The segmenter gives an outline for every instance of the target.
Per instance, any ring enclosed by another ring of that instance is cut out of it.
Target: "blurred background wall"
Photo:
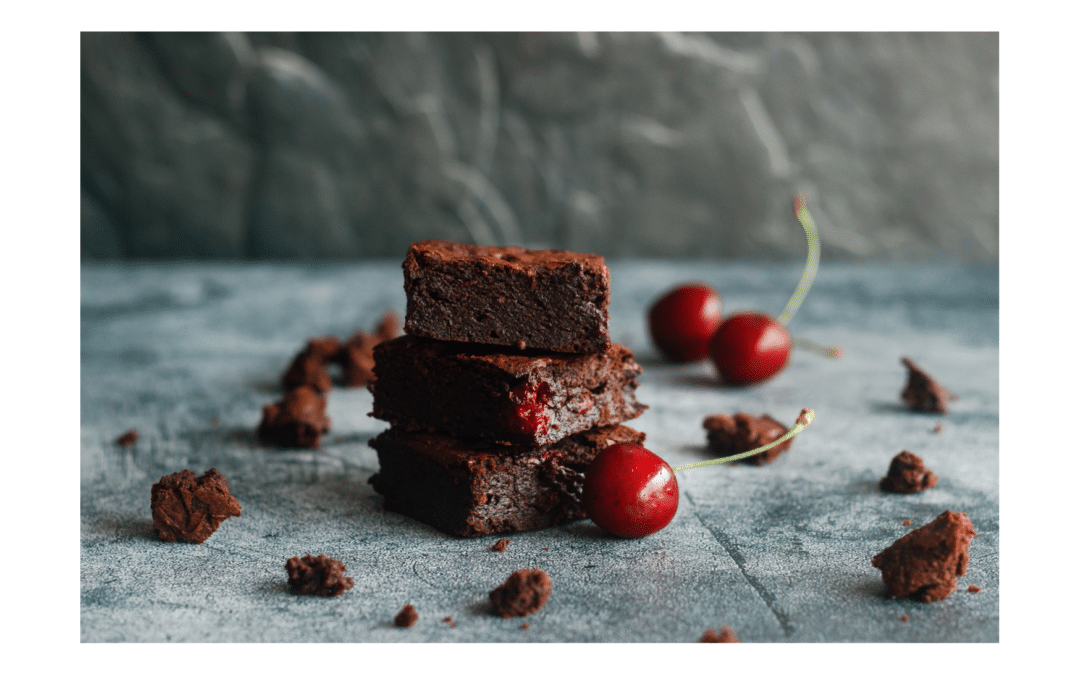
[[[86,259],[279,259],[402,258],[409,241],[432,238],[588,251],[614,257],[802,259],[806,240],[792,214],[791,197],[800,190],[822,230],[824,258],[997,260],[998,253],[998,36],[994,33],[689,34],[627,33],[426,34],[84,33],[81,37],[82,256]]]

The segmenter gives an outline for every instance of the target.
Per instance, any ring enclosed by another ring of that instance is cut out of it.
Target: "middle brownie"
[[[501,353],[485,346],[435,341],[406,335],[375,347],[375,382],[369,386],[374,395],[372,416],[389,421],[401,430],[484,438],[500,443],[546,445],[598,425],[614,425],[639,416],[647,407],[637,402],[635,394],[641,369],[630,351],[615,343],[601,353],[582,355],[558,354]]]

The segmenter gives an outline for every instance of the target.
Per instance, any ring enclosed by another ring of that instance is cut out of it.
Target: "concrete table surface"
[[[215,264],[84,264],[81,273],[81,639],[91,642],[694,642],[708,629],[730,624],[744,642],[995,642],[999,640],[999,499],[998,274],[996,268],[953,265],[826,264],[790,328],[798,336],[846,348],[839,362],[798,350],[784,373],[750,389],[718,387],[709,364],[671,365],[659,360],[645,329],[645,310],[664,290],[680,282],[702,280],[718,288],[726,313],[742,310],[780,311],[799,278],[801,263],[670,263],[612,260],[611,330],[644,367],[638,397],[651,408],[630,425],[648,434],[646,445],[673,465],[707,458],[702,418],[709,413],[764,412],[791,423],[802,407],[814,407],[818,418],[775,463],[763,467],[726,465],[680,473],[681,508],[667,529],[639,541],[610,538],[587,520],[549,530],[516,534],[502,554],[489,550],[498,537],[456,539],[382,508],[367,480],[379,465],[367,441],[387,426],[369,415],[372,397],[365,389],[334,389],[328,396],[333,429],[318,452],[260,447],[254,436],[262,406],[280,397],[278,376],[309,336],[370,330],[384,310],[405,311],[399,262],[327,265]],[[934,604],[885,598],[881,576],[869,559],[899,537],[947,510],[967,512],[978,534],[970,546],[970,567],[951,597]],[[243,510],[200,546],[157,541],[149,509],[150,485],[164,475],[186,468],[201,473],[213,466],[225,474]],[[489,612],[487,592],[522,567],[541,567],[554,579],[549,604],[526,619],[501,620]],[[356,586],[337,598],[297,597],[288,593],[284,564],[290,556],[321,553],[343,560]],[[909,356],[959,396],[946,416],[911,413],[898,400],[906,375],[899,358]],[[940,478],[937,487],[912,496],[882,493],[876,483],[902,448],[920,455]],[[395,628],[391,620],[406,602],[416,605],[421,618],[411,629]],[[125,449],[114,441],[130,427],[139,430],[139,442]]]

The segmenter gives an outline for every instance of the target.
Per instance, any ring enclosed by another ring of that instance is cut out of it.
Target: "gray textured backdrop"
[[[805,255],[805,239],[791,214],[791,195],[802,190],[822,230],[826,258],[996,259],[998,254],[998,36],[994,33],[869,34],[449,33],[427,34],[83,33],[81,39],[82,250],[84,258],[224,258],[257,259],[402,257],[409,241],[432,238],[585,250],[611,256],[749,258],[796,258]]]

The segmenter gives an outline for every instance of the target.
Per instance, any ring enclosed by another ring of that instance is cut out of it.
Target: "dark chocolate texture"
[[[944,414],[948,412],[948,401],[958,398],[925,371],[920,368],[909,358],[903,357],[900,362],[908,369],[908,377],[906,385],[901,394],[902,400],[911,408],[918,411]]]
[[[597,425],[613,425],[639,416],[647,407],[636,402],[637,375],[642,371],[630,351],[615,343],[599,354],[570,355],[546,353],[506,354],[489,347],[430,340],[406,335],[375,347],[377,379],[370,387],[374,395],[372,416],[389,421],[403,430],[492,439],[502,443],[545,445]]]
[[[734,455],[749,451],[775,441],[787,432],[787,427],[767,414],[755,417],[745,413],[737,413],[733,415],[717,414],[704,418],[703,425],[707,432],[708,446],[712,452],[722,457]],[[764,452],[745,458],[739,461],[760,466],[773,461],[781,454],[791,448],[792,438]]]
[[[151,506],[154,528],[159,540],[171,542],[201,543],[211,536],[223,521],[230,517],[241,515],[241,507],[229,491],[227,478],[215,469],[211,468],[200,477],[188,469],[162,477],[151,489]]]
[[[330,419],[325,415],[326,399],[309,385],[302,385],[286,393],[280,401],[264,406],[262,419],[257,430],[257,435],[260,441],[283,448],[306,448],[315,449],[320,446],[322,434],[330,431]]]
[[[920,457],[908,451],[904,450],[892,459],[886,476],[881,479],[879,483],[880,487],[883,491],[908,494],[916,493],[936,485],[938,477],[926,467]]]
[[[424,241],[411,244],[403,265],[405,291],[407,296],[406,333],[426,338],[571,353],[595,353],[604,351],[609,343],[608,318],[610,275],[601,256],[552,250],[532,250],[516,247],[488,247],[440,241]]]
[[[976,534],[966,513],[945,511],[933,521],[903,536],[872,559],[870,564],[881,570],[888,597],[908,598],[930,602],[942,600],[950,595],[956,587],[958,577],[966,575],[969,542]]]
[[[285,565],[290,588],[296,595],[337,596],[354,586],[353,578],[344,576],[346,571],[345,565],[339,560],[321,554],[317,556],[308,555],[288,559]]]
[[[384,498],[384,508],[406,515],[448,534],[469,537],[543,529],[585,518],[581,500],[585,471],[600,450],[615,443],[644,443],[644,434],[623,426],[593,428],[548,446],[506,446],[484,441],[466,441],[447,436],[409,433],[392,428],[368,442],[378,453],[380,470],[368,480]]]
[[[552,590],[552,582],[548,574],[542,570],[526,568],[513,572],[505,582],[490,592],[489,597],[495,615],[505,618],[526,616],[539,610],[547,601]]]

